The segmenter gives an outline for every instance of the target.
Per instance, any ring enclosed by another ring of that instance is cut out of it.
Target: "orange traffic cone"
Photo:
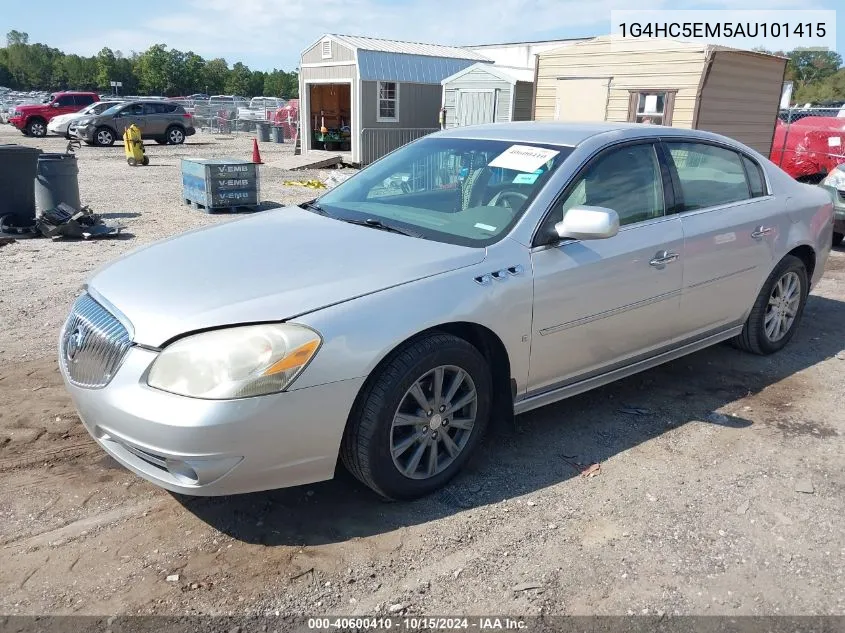
[[[261,158],[258,143],[256,138],[253,142],[253,147],[252,162],[256,164],[264,164]]]

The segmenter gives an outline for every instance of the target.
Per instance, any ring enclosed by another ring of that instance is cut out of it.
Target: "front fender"
[[[505,240],[489,250],[487,259],[478,264],[381,291],[305,315],[294,320],[320,332],[324,342],[312,362],[291,388],[299,389],[342,380],[367,376],[394,349],[420,332],[448,323],[465,322],[485,326],[501,339],[509,356],[512,377],[517,381],[517,393],[522,393],[526,387],[530,352],[533,284],[528,250],[514,241]],[[521,267],[521,272],[481,285],[474,277],[515,266]]]

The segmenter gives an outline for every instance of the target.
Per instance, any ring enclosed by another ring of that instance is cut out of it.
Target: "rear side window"
[[[679,179],[683,201],[682,212],[727,204],[752,198],[742,159],[738,153],[721,147],[699,143],[665,142]]]
[[[752,198],[761,197],[766,195],[765,178],[764,180],[762,169],[757,163],[746,156],[742,156],[742,161],[745,166]]]
[[[75,105],[74,99],[74,95],[63,95],[58,97],[56,101],[59,106],[71,106]]]
[[[150,114],[165,114],[174,112],[177,106],[173,104],[165,103],[146,103],[145,106],[145,113]]]
[[[76,105],[81,106],[86,106],[92,104],[95,100],[92,95],[75,95],[74,98]]]

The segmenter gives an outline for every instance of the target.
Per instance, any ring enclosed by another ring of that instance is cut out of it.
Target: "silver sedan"
[[[795,336],[809,291],[821,276],[831,247],[833,223],[831,198],[820,188],[797,183],[760,154],[730,139],[704,132],[645,125],[516,123],[464,128],[433,134],[395,151],[316,200],[181,235],[132,253],[96,273],[75,303],[59,338],[60,368],[82,420],[101,447],[130,470],[169,490],[190,495],[223,495],[298,485],[332,478],[339,459],[362,482],[389,499],[417,498],[444,485],[469,459],[494,414],[520,414],[724,341],[757,355],[777,352]]]

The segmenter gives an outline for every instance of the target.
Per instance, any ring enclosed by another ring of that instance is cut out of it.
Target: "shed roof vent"
[[[332,56],[332,49],[331,40],[323,40],[321,43],[321,53],[323,59],[330,59]]]

